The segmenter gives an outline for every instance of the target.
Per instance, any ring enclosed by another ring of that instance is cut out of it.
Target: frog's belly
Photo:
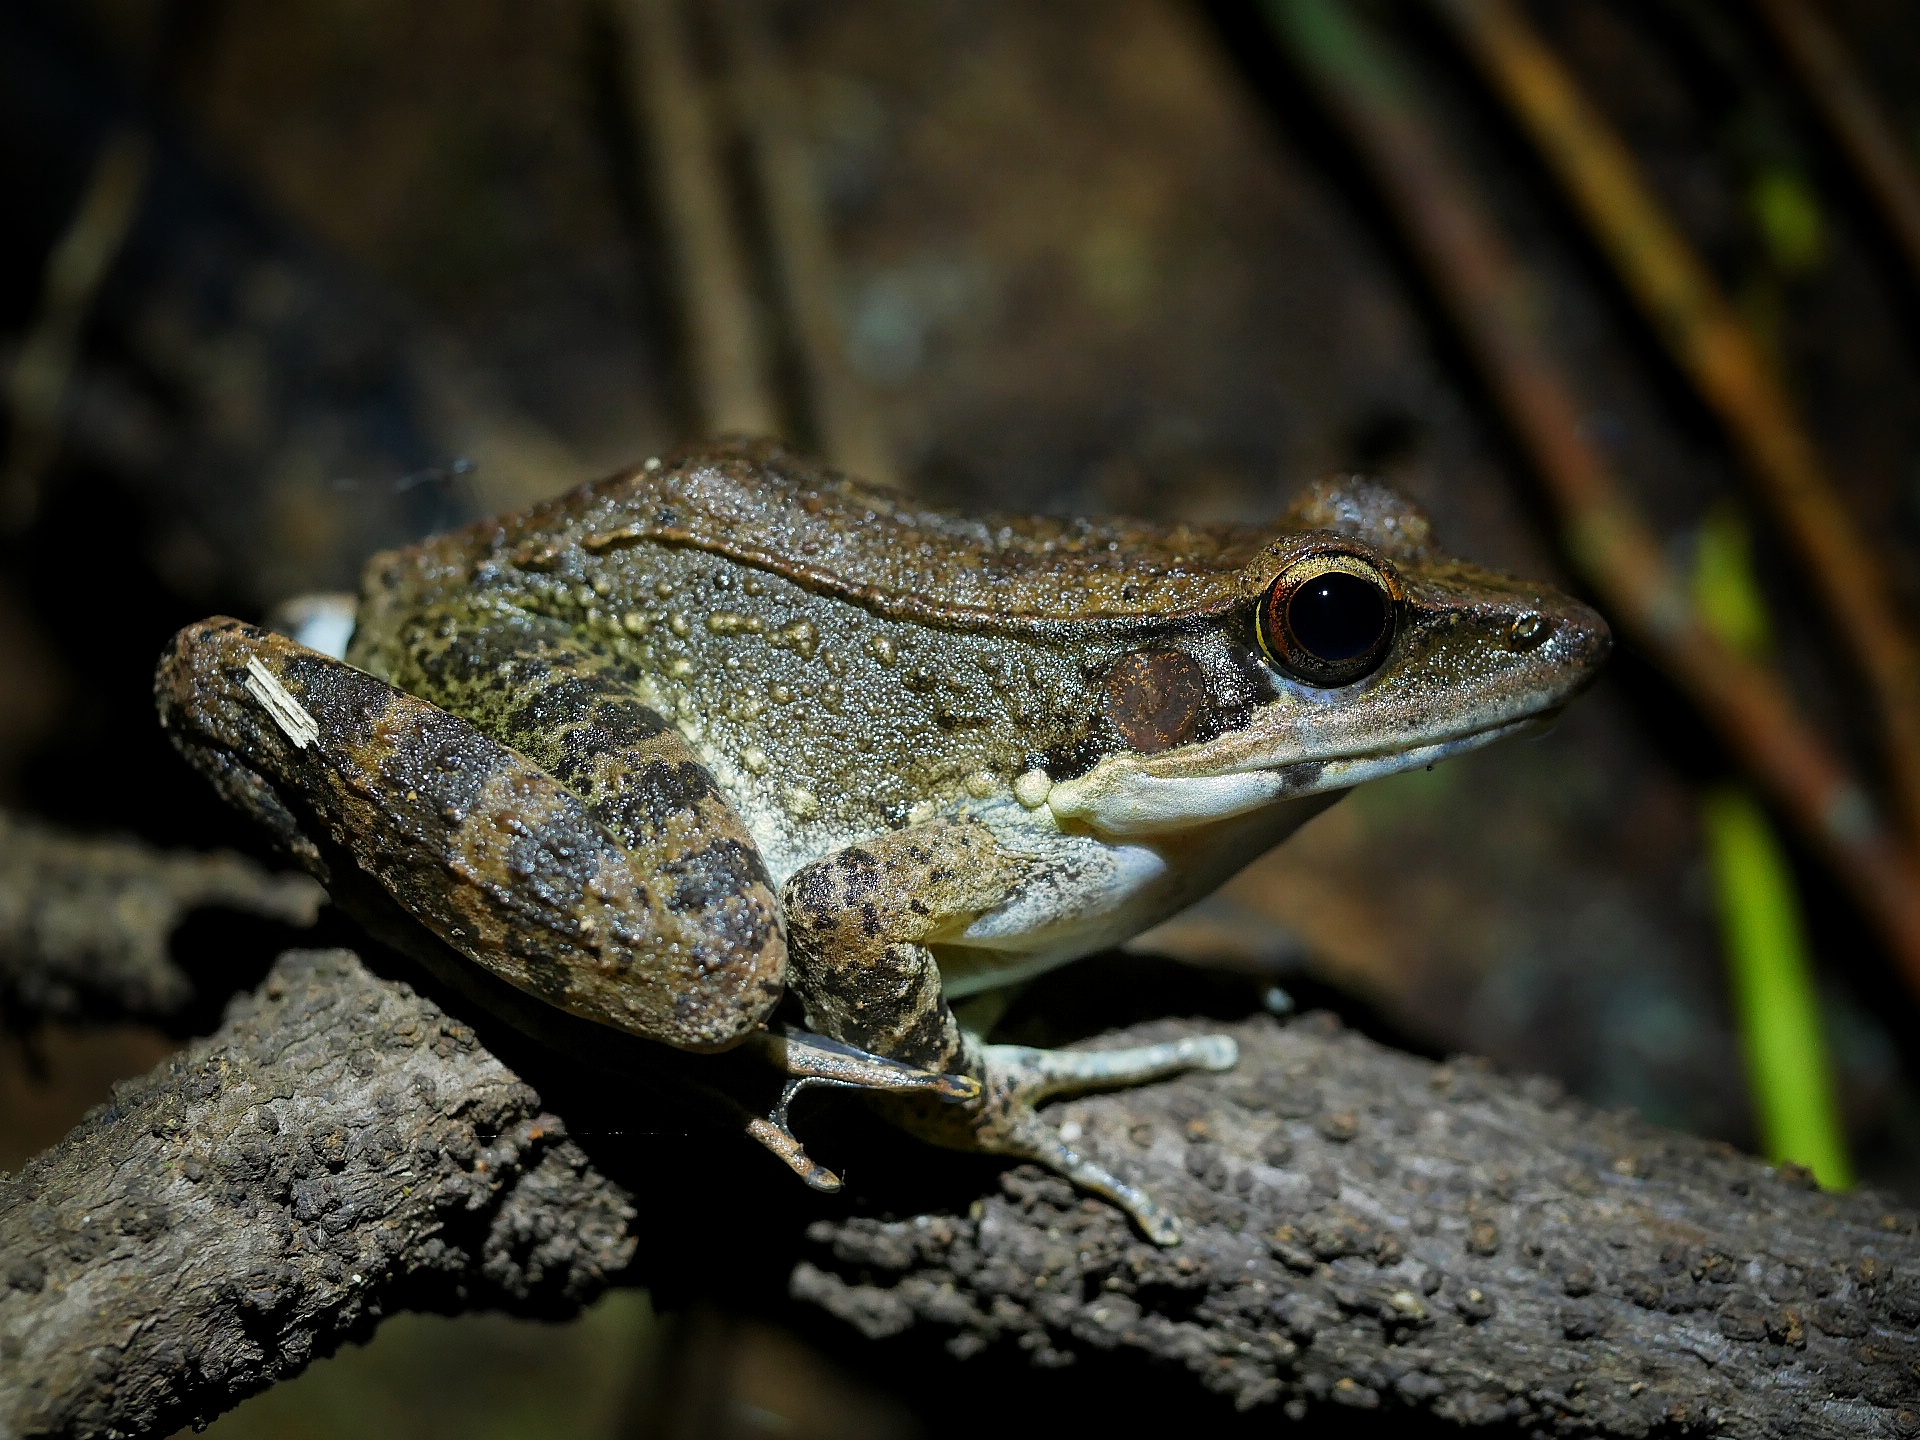
[[[973,811],[1007,850],[1036,860],[1032,875],[1002,906],[982,916],[952,941],[933,945],[948,996],[955,999],[1031,977],[1057,965],[1120,943],[1201,898],[1343,794],[1337,791],[1282,802],[1210,825],[1143,842],[1121,842],[1058,829],[1044,808],[1030,813],[1013,801]]]

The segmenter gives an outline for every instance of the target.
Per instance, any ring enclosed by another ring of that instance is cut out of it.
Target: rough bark
[[[0,1186],[0,1433],[82,1435],[152,1431],[220,1411],[406,1305],[564,1314],[617,1278],[755,1304],[747,1276],[851,1323],[880,1365],[926,1335],[961,1357],[1005,1349],[1047,1368],[1112,1354],[1152,1357],[1246,1407],[1401,1409],[1517,1434],[1891,1436],[1920,1432],[1920,1249],[1915,1216],[1867,1194],[1832,1196],[1732,1151],[1568,1102],[1549,1085],[1405,1057],[1319,1017],[1238,1022],[1240,1069],[1058,1106],[1083,1147],[1150,1186],[1185,1217],[1186,1243],[1167,1251],[1144,1244],[1112,1209],[1033,1169],[943,1160],[907,1142],[862,1132],[869,1189],[815,1198],[735,1136],[694,1137],[706,1158],[687,1164],[685,1126],[658,1114],[627,1134],[603,1122],[635,1102],[617,1088],[542,1077],[538,1093],[436,1004],[341,951],[285,956],[259,995],[237,1002],[223,1031],[122,1091],[61,1145]],[[1192,1022],[1154,1022],[1115,1039],[1164,1038]]]
[[[236,1002],[222,1031],[123,1087],[63,1142],[0,1186],[0,1435],[157,1434],[222,1412],[398,1309],[508,1305],[528,1313],[565,1313],[599,1291],[631,1259],[633,1207],[589,1165],[533,1091],[477,1043],[474,1032],[404,986],[377,979],[348,951],[287,954],[257,994]]]
[[[169,953],[169,940],[187,913],[211,906],[298,926],[312,925],[326,897],[320,886],[302,874],[273,874],[236,854],[168,852],[125,838],[83,838],[0,811],[0,1016],[17,1029],[44,1018],[70,1020],[88,1016],[166,1017],[178,1012],[192,997],[193,983]]]
[[[815,1223],[808,1235],[822,1250],[794,1269],[793,1290],[876,1337],[932,1326],[958,1355],[1014,1341],[1045,1365],[1094,1351],[1135,1350],[1179,1362],[1244,1408],[1278,1401],[1297,1417],[1311,1400],[1364,1409],[1411,1406],[1457,1422],[1555,1434],[1852,1437],[1920,1434],[1920,1251],[1914,1215],[1868,1193],[1832,1195],[1729,1149],[1565,1100],[1551,1082],[1505,1080],[1470,1062],[1440,1066],[1382,1048],[1321,1014],[1290,1025],[1243,1024],[1238,1071],[1060,1107],[1083,1144],[1175,1205],[1188,1226],[1184,1245],[1160,1252],[1137,1241],[1111,1212],[1033,1170],[1014,1171],[967,1213]]]

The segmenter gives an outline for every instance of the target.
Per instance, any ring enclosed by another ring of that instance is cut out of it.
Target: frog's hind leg
[[[773,1109],[767,1115],[747,1117],[746,1133],[771,1151],[814,1188],[831,1192],[841,1186],[837,1176],[811,1159],[792,1130],[789,1113],[792,1101],[809,1088],[854,1089],[897,1095],[917,1095],[952,1104],[976,1099],[981,1094],[981,1083],[970,1076],[926,1071],[822,1037],[791,1032],[758,1034],[749,1042],[773,1067],[789,1076]]]
[[[162,660],[155,690],[175,744],[234,801],[268,825],[324,883],[362,874],[442,942],[510,984],[584,1018],[688,1050],[719,1050],[737,1043],[762,1023],[781,997],[787,952],[776,898],[752,838],[681,737],[640,696],[638,678],[555,623],[533,617],[423,614],[407,637],[396,685],[259,628],[220,618],[181,631]]]

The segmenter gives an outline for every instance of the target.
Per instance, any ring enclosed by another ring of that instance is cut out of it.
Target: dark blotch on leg
[[[294,689],[302,704],[335,744],[354,749],[371,741],[375,723],[396,693],[382,681],[322,656],[289,653],[282,662],[286,682]],[[238,670],[231,683],[238,689],[246,672]]]
[[[507,851],[508,884],[529,898],[537,898],[541,908],[562,913],[571,912],[596,875],[604,850],[604,839],[586,824],[577,829],[564,824],[551,822],[533,831],[515,836]]]
[[[673,911],[703,911],[717,909],[729,899],[745,896],[754,885],[770,888],[770,880],[759,855],[749,847],[731,839],[721,839],[692,854],[662,865],[661,874],[670,887],[665,902]]]
[[[384,758],[382,770],[389,796],[414,795],[437,812],[433,823],[439,828],[452,829],[474,810],[501,753],[469,725],[444,712],[423,710],[412,723],[394,733],[391,753]]]
[[[844,904],[853,905],[876,893],[880,885],[880,872],[872,857],[862,852],[851,852],[839,868],[843,885],[842,898]],[[866,864],[853,863],[855,856]]]
[[[634,773],[620,807],[622,811],[643,814],[655,830],[664,828],[675,815],[691,812],[703,802],[718,795],[708,773],[698,763],[655,761]]]
[[[604,699],[592,710],[591,718],[557,730],[557,744],[550,742],[544,751],[550,771],[579,794],[593,787],[594,776],[605,757],[630,754],[666,729],[666,722],[639,701]]]

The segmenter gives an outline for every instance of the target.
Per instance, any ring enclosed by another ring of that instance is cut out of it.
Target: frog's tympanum
[[[175,637],[157,678],[163,721],[187,758],[342,897],[359,885],[483,969],[557,1008],[689,1052],[755,1044],[792,1077],[777,1109],[747,1128],[812,1184],[837,1186],[788,1130],[786,1100],[809,1083],[869,1087],[902,1124],[937,1143],[1035,1160],[1123,1206],[1153,1239],[1176,1240],[1174,1219],[1136,1186],[1085,1159],[1035,1109],[1047,1097],[1235,1064],[1234,1042],[1221,1035],[1127,1049],[1048,1051],[990,1043],[956,1019],[954,1004],[1112,945],[1188,905],[1357,783],[1458,755],[1550,717],[1590,680],[1610,644],[1598,615],[1554,591],[1440,556],[1417,509],[1374,481],[1323,482],[1274,529],[945,512],[802,463],[773,446],[735,445],[653,462],[528,510],[373,559],[346,663],[230,618],[204,621]],[[785,994],[805,1024],[768,1028]]]

